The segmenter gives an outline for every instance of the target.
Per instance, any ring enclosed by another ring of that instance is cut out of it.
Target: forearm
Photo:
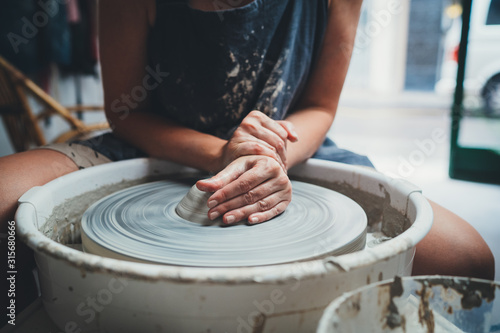
[[[331,111],[319,108],[309,108],[297,111],[286,118],[286,120],[291,122],[294,126],[299,138],[299,141],[293,143],[289,142],[287,149],[287,167],[290,168],[306,160],[314,155],[323,142],[329,129],[330,129],[334,116]]]
[[[333,122],[349,65],[361,8],[362,0],[332,0],[330,5],[329,20],[321,52],[305,90],[300,99],[295,111],[285,119],[294,124],[299,138],[298,142],[289,144],[287,153],[288,167],[291,167],[311,157],[322,144]]]
[[[124,97],[129,95],[138,87],[144,86],[151,74],[148,70],[147,42],[150,30],[154,23],[154,0],[141,1],[131,0],[107,0],[99,2],[99,36],[106,115],[116,135],[144,151],[150,156],[162,159],[166,159],[199,169],[211,172],[220,171],[223,167],[220,156],[222,148],[227,142],[216,137],[182,127],[150,112],[152,105],[150,96],[136,101],[132,104],[123,105]],[[159,70],[163,74],[163,68],[153,66],[155,70]]]
[[[227,141],[211,135],[207,134],[181,126],[160,116],[147,112],[137,112],[132,112],[124,119],[110,119],[115,135],[131,143],[152,157],[171,161],[213,173],[220,171],[223,167],[221,159],[222,150]]]
[[[355,37],[359,18],[362,0],[332,0],[331,2],[327,28],[325,34],[322,49],[319,56],[305,90],[301,97],[297,109],[301,109],[318,107],[326,109],[330,109],[331,112],[335,113],[348,69],[354,44]]]

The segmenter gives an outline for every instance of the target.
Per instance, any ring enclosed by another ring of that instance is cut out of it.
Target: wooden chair
[[[5,127],[14,148],[16,152],[24,151],[34,146],[46,145],[47,141],[38,123],[51,116],[59,116],[69,125],[71,129],[61,134],[52,142],[56,143],[60,142],[64,142],[74,138],[78,138],[95,131],[109,129],[109,124],[103,123],[88,125],[83,122],[73,115],[76,112],[93,111],[103,110],[103,107],[87,106],[64,107],[53,98],[45,92],[38,86],[0,56],[0,115],[3,119]],[[35,114],[29,104],[27,98],[29,95],[35,98],[44,108],[41,112]]]

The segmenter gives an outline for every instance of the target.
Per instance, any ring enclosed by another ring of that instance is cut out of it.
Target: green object
[[[499,152],[491,149],[477,148],[466,148],[459,146],[458,141],[460,125],[462,118],[464,90],[463,84],[465,75],[465,67],[467,52],[467,48],[472,0],[463,0],[462,26],[461,37],[458,56],[458,62],[457,81],[452,109],[451,144],[449,174],[451,178],[473,181],[500,184],[500,156]]]

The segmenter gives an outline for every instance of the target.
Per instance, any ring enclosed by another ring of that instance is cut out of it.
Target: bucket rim
[[[317,332],[329,332],[330,323],[334,319],[336,310],[339,309],[342,304],[354,296],[359,295],[366,291],[384,286],[389,286],[396,282],[399,278],[403,286],[411,282],[417,282],[436,281],[443,280],[441,281],[459,282],[481,284],[494,286],[500,290],[500,281],[489,280],[469,277],[438,275],[422,275],[420,276],[411,276],[401,277],[397,276],[393,278],[380,281],[365,285],[361,287],[345,292],[341,295],[333,300],[325,309],[318,323]]]

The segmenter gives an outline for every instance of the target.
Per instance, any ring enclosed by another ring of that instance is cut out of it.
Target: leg
[[[78,170],[74,162],[63,154],[53,150],[41,149],[16,154],[0,158],[0,233],[7,234],[7,221],[13,221],[18,198],[31,187],[44,184],[62,175]],[[15,246],[16,280],[16,293],[15,297],[16,311],[20,311],[34,300],[37,296],[35,283],[32,272],[35,265],[33,251],[17,239]],[[7,289],[5,284],[7,268],[7,243],[2,240],[0,250],[2,254],[0,268],[1,290],[7,294]],[[8,317],[4,316],[0,321],[0,325],[5,324]],[[8,304],[1,304],[2,307]]]
[[[476,230],[464,220],[446,209],[429,200],[433,209],[434,215],[434,223],[428,235],[418,244],[414,261],[413,275],[444,275],[473,277],[494,280],[494,258],[491,251],[488,246]]]
[[[39,149],[20,153],[0,158],[0,232],[6,233],[6,221],[13,219],[15,211],[17,207],[17,201],[21,195],[29,189],[34,186],[42,185],[56,178],[78,169],[74,162],[63,154],[52,150],[44,149]]]

